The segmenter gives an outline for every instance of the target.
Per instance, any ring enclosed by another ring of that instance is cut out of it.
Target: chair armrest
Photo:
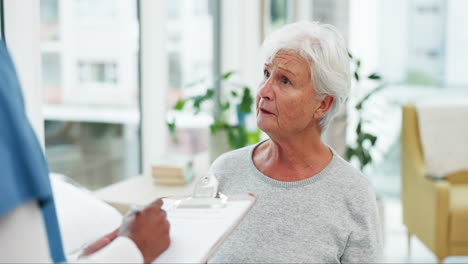
[[[445,180],[449,182],[451,184],[468,184],[468,170],[463,170],[465,171],[459,171],[445,175],[426,174],[426,178],[427,178],[434,181]]]
[[[447,174],[445,177],[449,183],[450,182],[452,184],[468,184],[468,170],[461,170],[463,171],[458,171],[454,173]]]
[[[403,220],[409,231],[417,236],[424,244],[435,252],[447,252],[448,230],[450,200],[450,183],[444,180],[434,180],[424,177],[425,173],[421,170],[412,170],[416,175],[404,175],[403,180],[402,198],[403,204]]]

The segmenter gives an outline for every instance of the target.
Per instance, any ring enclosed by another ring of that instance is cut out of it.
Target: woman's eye
[[[264,76],[267,78],[271,77],[270,76],[270,72],[268,70],[264,70]]]
[[[283,84],[290,84],[291,83],[289,79],[285,77],[284,76],[282,80]]]

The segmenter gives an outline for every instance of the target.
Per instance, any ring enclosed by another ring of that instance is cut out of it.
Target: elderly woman
[[[343,38],[333,26],[307,22],[301,22],[287,25],[270,35],[265,41],[262,48],[264,53],[263,79],[258,90],[256,101],[257,126],[268,135],[269,139],[254,145],[224,154],[213,163],[211,170],[219,180],[221,192],[230,195],[250,192],[257,195],[257,204],[214,255],[209,262],[242,262],[295,263],[299,262],[318,263],[370,263],[378,260],[382,245],[376,198],[368,179],[338,155],[333,149],[322,142],[321,135],[344,103],[350,88],[350,71],[347,51]]]

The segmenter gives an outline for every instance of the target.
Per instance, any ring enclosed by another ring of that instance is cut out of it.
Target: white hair
[[[348,96],[351,84],[351,77],[348,53],[344,39],[337,29],[334,26],[317,22],[309,22],[303,21],[286,25],[275,31],[268,36],[263,43],[262,48],[262,53],[264,62],[270,63],[280,51],[294,52],[308,61],[312,78],[312,82],[320,99],[327,95],[334,96],[334,102],[330,108],[320,120],[320,126],[323,133],[344,104]]]

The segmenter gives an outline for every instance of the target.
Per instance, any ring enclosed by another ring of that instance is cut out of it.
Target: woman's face
[[[318,110],[322,102],[318,99],[312,82],[309,64],[305,59],[294,53],[285,51],[277,54],[271,62],[264,65],[264,76],[259,88],[256,99],[256,106],[257,124],[260,129],[268,134],[289,135],[301,132],[308,128],[316,127],[321,116]]]

